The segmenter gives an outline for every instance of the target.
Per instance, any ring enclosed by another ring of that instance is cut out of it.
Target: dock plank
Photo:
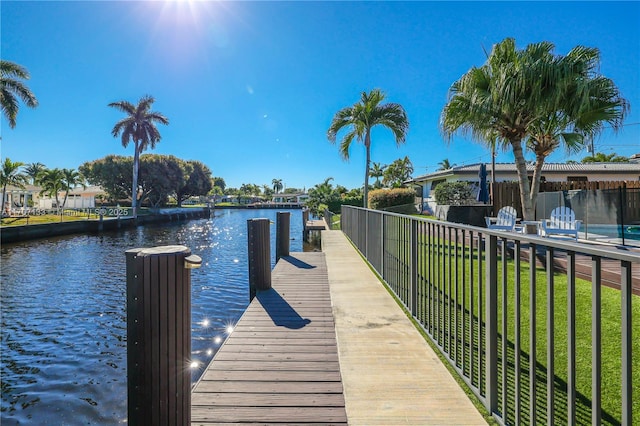
[[[347,424],[338,353],[325,258],[323,253],[295,253],[280,260],[272,272],[272,289],[258,293],[210,364],[192,392],[192,425],[229,424],[280,424],[284,425],[309,424]]]

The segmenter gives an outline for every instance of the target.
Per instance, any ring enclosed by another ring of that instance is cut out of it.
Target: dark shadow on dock
[[[311,322],[311,320],[301,317],[277,291],[273,288],[268,290],[260,291],[257,293],[256,297],[267,313],[273,321],[275,325],[285,327],[291,329],[301,329]]]
[[[305,269],[313,269],[317,267],[313,265],[311,265],[295,257],[291,256],[285,256],[280,259],[280,261],[284,261],[298,268]]]

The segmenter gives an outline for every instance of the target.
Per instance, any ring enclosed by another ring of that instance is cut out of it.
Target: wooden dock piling
[[[248,256],[249,278],[249,292],[250,302],[255,296],[258,291],[267,290],[271,288],[271,265],[270,242],[270,223],[269,219],[263,218],[257,218],[247,220],[248,232]]]
[[[191,407],[191,280],[190,269],[200,264],[200,257],[191,255],[190,248],[178,245],[141,249],[126,250],[127,302],[127,375],[128,397],[128,423],[132,425],[152,425],[163,424],[186,425],[190,423]]]
[[[290,248],[290,212],[277,212],[276,221],[276,261],[285,256],[289,256]]]

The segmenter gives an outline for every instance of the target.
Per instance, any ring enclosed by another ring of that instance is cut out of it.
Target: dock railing
[[[640,304],[638,274],[640,255],[618,248],[609,248],[510,232],[496,231],[470,226],[348,206],[343,206],[341,220],[343,231],[411,314],[443,356],[500,424],[637,424],[640,419],[640,398],[632,390],[640,388]]]

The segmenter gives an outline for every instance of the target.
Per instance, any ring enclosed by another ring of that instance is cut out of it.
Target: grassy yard
[[[428,329],[428,324],[439,324],[439,329],[432,336],[448,353],[448,357],[469,377],[471,356],[477,359],[479,339],[484,343],[485,298],[478,299],[478,274],[484,278],[485,270],[479,268],[476,249],[471,253],[474,270],[473,277],[469,273],[469,246],[464,253],[459,245],[458,271],[462,270],[463,257],[465,262],[466,276],[461,273],[457,280],[447,272],[432,280],[434,287],[428,292],[428,265],[434,270],[448,271],[451,265],[443,256],[427,265],[427,258],[423,257],[418,268],[423,284],[419,290],[420,308],[417,319]],[[516,304],[516,280],[515,261],[508,257],[499,259],[498,270],[498,359],[499,383],[502,379],[502,365],[506,365],[507,383],[504,394],[499,388],[499,410],[503,411],[503,400],[508,424],[515,424],[515,360],[520,359],[520,424],[531,424],[529,385],[530,376],[529,355],[531,350],[530,333],[533,329],[530,318],[531,286],[529,279],[529,265],[522,261],[520,269],[519,304]],[[602,286],[602,424],[620,425],[621,411],[621,291]],[[591,420],[591,402],[592,294],[590,282],[576,279],[576,397],[577,424],[589,424]],[[553,360],[554,364],[554,422],[567,425],[568,335],[568,287],[566,274],[554,273],[554,316]],[[547,337],[548,289],[545,269],[536,268],[534,285],[535,291],[536,397],[535,424],[547,423]],[[640,297],[632,296],[633,369],[632,386],[635,393],[640,387]],[[470,380],[484,392],[485,368],[477,368],[477,361]],[[519,309],[520,353],[516,355],[516,305]],[[503,317],[506,317],[506,356],[503,363],[502,339]],[[502,266],[506,271],[506,309],[503,309]],[[438,297],[441,304],[436,314],[428,309],[434,297]],[[633,416],[636,421],[640,418],[640,402],[633,405]],[[455,245],[441,247],[439,253],[455,252]],[[408,250],[405,246],[396,253],[401,259]],[[477,326],[479,308],[481,313],[481,329]],[[458,326],[456,333],[454,318],[457,312]],[[474,324],[473,335],[470,334],[470,321]],[[447,300],[451,300],[451,305],[447,306]],[[472,286],[474,297],[471,301]],[[635,402],[640,400],[635,394]]]
[[[50,223],[55,223],[86,220],[99,218],[94,214],[89,215],[85,214],[81,216],[57,215],[48,214],[46,215],[37,215],[29,216],[27,222],[27,218],[2,218],[0,221],[0,225],[3,227],[28,225],[32,225]]]

